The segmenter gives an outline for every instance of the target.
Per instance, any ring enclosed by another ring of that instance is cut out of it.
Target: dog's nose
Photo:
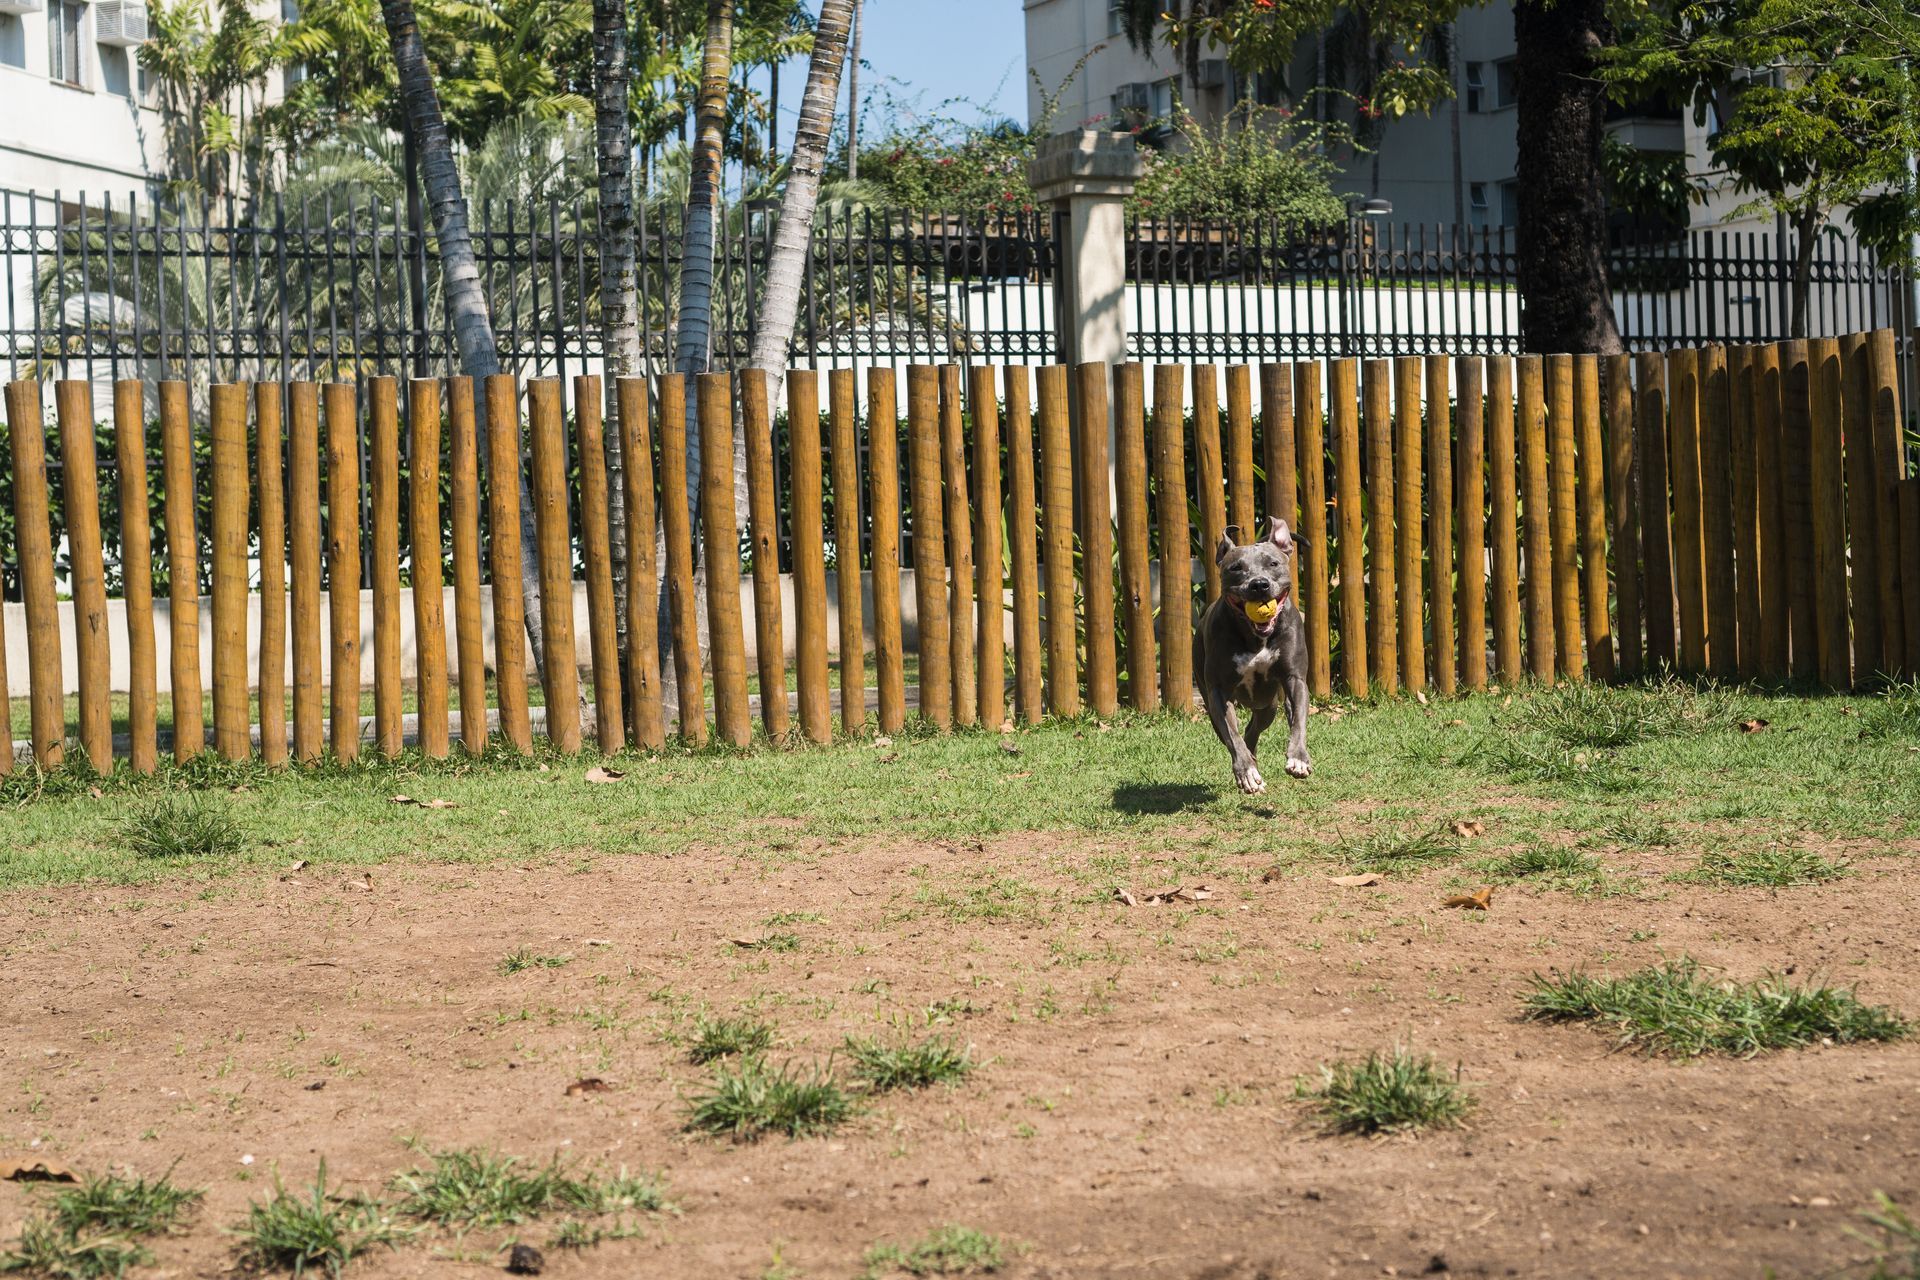
[[[1264,577],[1258,577],[1253,579],[1249,583],[1250,589],[1256,591],[1271,591],[1271,584],[1270,580]]]

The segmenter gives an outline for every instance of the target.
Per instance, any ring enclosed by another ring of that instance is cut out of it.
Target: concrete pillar
[[[1070,365],[1088,361],[1122,362],[1126,359],[1127,315],[1125,304],[1125,232],[1124,203],[1142,173],[1142,160],[1131,134],[1078,129],[1042,139],[1029,166],[1029,178],[1038,199],[1055,209],[1059,360]]]

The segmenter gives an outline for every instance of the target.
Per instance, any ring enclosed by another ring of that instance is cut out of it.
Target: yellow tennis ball
[[[1274,618],[1279,609],[1279,600],[1270,600],[1263,602],[1248,601],[1245,606],[1245,612],[1249,619],[1258,624],[1262,624]]]

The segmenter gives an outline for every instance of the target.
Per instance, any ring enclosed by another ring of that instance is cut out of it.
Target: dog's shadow
[[[1190,783],[1173,783],[1151,784],[1135,783],[1116,786],[1113,795],[1114,807],[1121,812],[1136,815],[1165,815],[1206,808],[1217,802],[1221,793],[1217,787]]]

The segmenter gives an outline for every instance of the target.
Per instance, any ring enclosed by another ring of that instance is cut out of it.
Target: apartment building
[[[1514,224],[1517,214],[1514,34],[1510,3],[1463,10],[1455,24],[1454,97],[1427,114],[1413,114],[1385,123],[1372,150],[1341,155],[1343,194],[1391,201],[1393,222],[1500,227]],[[1120,127],[1167,116],[1177,101],[1203,122],[1213,122],[1244,100],[1279,102],[1282,86],[1236,73],[1216,51],[1201,59],[1194,75],[1165,44],[1138,51],[1124,37],[1115,0],[1023,0],[1027,59],[1039,82],[1029,84],[1030,119],[1043,112],[1045,94],[1059,93],[1053,127],[1066,129],[1082,123]],[[1617,112],[1607,127],[1624,141],[1646,151],[1687,153],[1691,174],[1708,175],[1704,130],[1678,111],[1668,112]],[[1693,225],[1724,225],[1741,201],[1730,192],[1717,191],[1693,213]],[[1322,51],[1311,38],[1303,40],[1286,82],[1298,86],[1313,85]],[[1352,108],[1333,102],[1326,109],[1350,116]]]
[[[164,133],[138,58],[138,48],[147,38],[149,8],[138,0],[0,0],[0,190],[76,200],[83,191],[92,206],[110,191],[121,204],[129,191],[150,199],[164,169]]]

